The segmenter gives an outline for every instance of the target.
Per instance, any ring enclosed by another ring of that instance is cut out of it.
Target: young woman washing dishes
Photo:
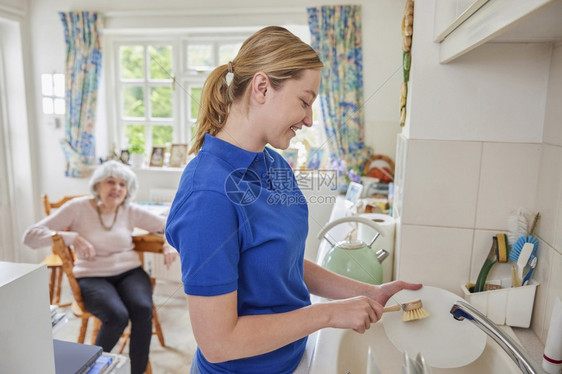
[[[352,329],[362,333],[381,318],[383,307],[390,296],[403,289],[419,289],[421,285],[397,281],[377,287],[340,276],[304,259],[305,242],[308,232],[308,208],[290,166],[281,156],[266,145],[285,150],[298,130],[312,126],[312,105],[319,92],[322,63],[313,49],[284,28],[266,27],[248,38],[233,61],[218,67],[210,74],[203,88],[197,134],[192,150],[197,155],[185,169],[169,216],[166,231],[168,240],[180,253],[184,290],[187,295],[191,322],[198,348],[191,367],[191,373],[292,373],[302,359],[308,334],[326,327]],[[310,292],[334,301],[311,305]]]

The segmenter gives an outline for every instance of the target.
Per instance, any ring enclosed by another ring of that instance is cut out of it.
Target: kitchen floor
[[[184,374],[189,372],[191,361],[196,349],[196,343],[192,333],[188,312],[187,302],[181,283],[157,281],[153,298],[154,302],[157,306],[158,315],[163,331],[166,347],[161,346],[155,334],[151,339],[150,360],[154,374]],[[58,329],[53,336],[57,339],[76,342],[80,327],[80,320],[73,316],[70,307],[60,308],[67,312],[68,323]],[[68,288],[63,285],[62,302],[70,302],[72,297]],[[91,330],[93,325],[91,321],[86,337],[86,343],[91,342]],[[123,353],[128,354],[128,343]],[[114,349],[114,353],[120,346],[120,341]]]

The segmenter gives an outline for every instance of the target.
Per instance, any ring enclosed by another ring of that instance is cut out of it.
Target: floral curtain
[[[95,12],[58,12],[63,25],[66,45],[66,99],[65,138],[60,142],[67,162],[66,175],[70,177],[87,177],[89,166],[95,162],[95,139],[94,135],[98,85],[101,72],[102,55],[101,48],[101,34],[102,26],[101,15]]]
[[[364,144],[363,78],[363,66],[361,20],[361,6],[355,5],[344,5],[340,6],[326,6],[307,8],[309,26],[311,34],[311,45],[319,55],[325,66],[323,70],[319,97],[331,159],[335,167],[353,179],[353,175],[358,176],[366,159],[370,156],[370,149],[366,148]]]

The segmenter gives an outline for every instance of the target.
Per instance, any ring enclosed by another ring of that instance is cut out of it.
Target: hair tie
[[[228,73],[233,73],[233,66],[231,61],[229,61],[227,65],[228,65]]]

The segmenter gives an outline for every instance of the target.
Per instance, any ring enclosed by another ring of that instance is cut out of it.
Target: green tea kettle
[[[384,236],[384,229],[371,220],[363,217],[351,216],[335,220],[326,224],[318,234],[318,239],[324,238],[332,246],[322,260],[322,266],[334,272],[356,280],[372,284],[381,284],[383,273],[381,262],[390,254],[385,250],[381,249],[375,252],[371,247],[379,236]],[[348,238],[335,244],[330,240],[326,234],[334,227],[345,222],[357,222],[367,225],[376,230],[376,234],[369,244],[359,240],[354,240]]]

